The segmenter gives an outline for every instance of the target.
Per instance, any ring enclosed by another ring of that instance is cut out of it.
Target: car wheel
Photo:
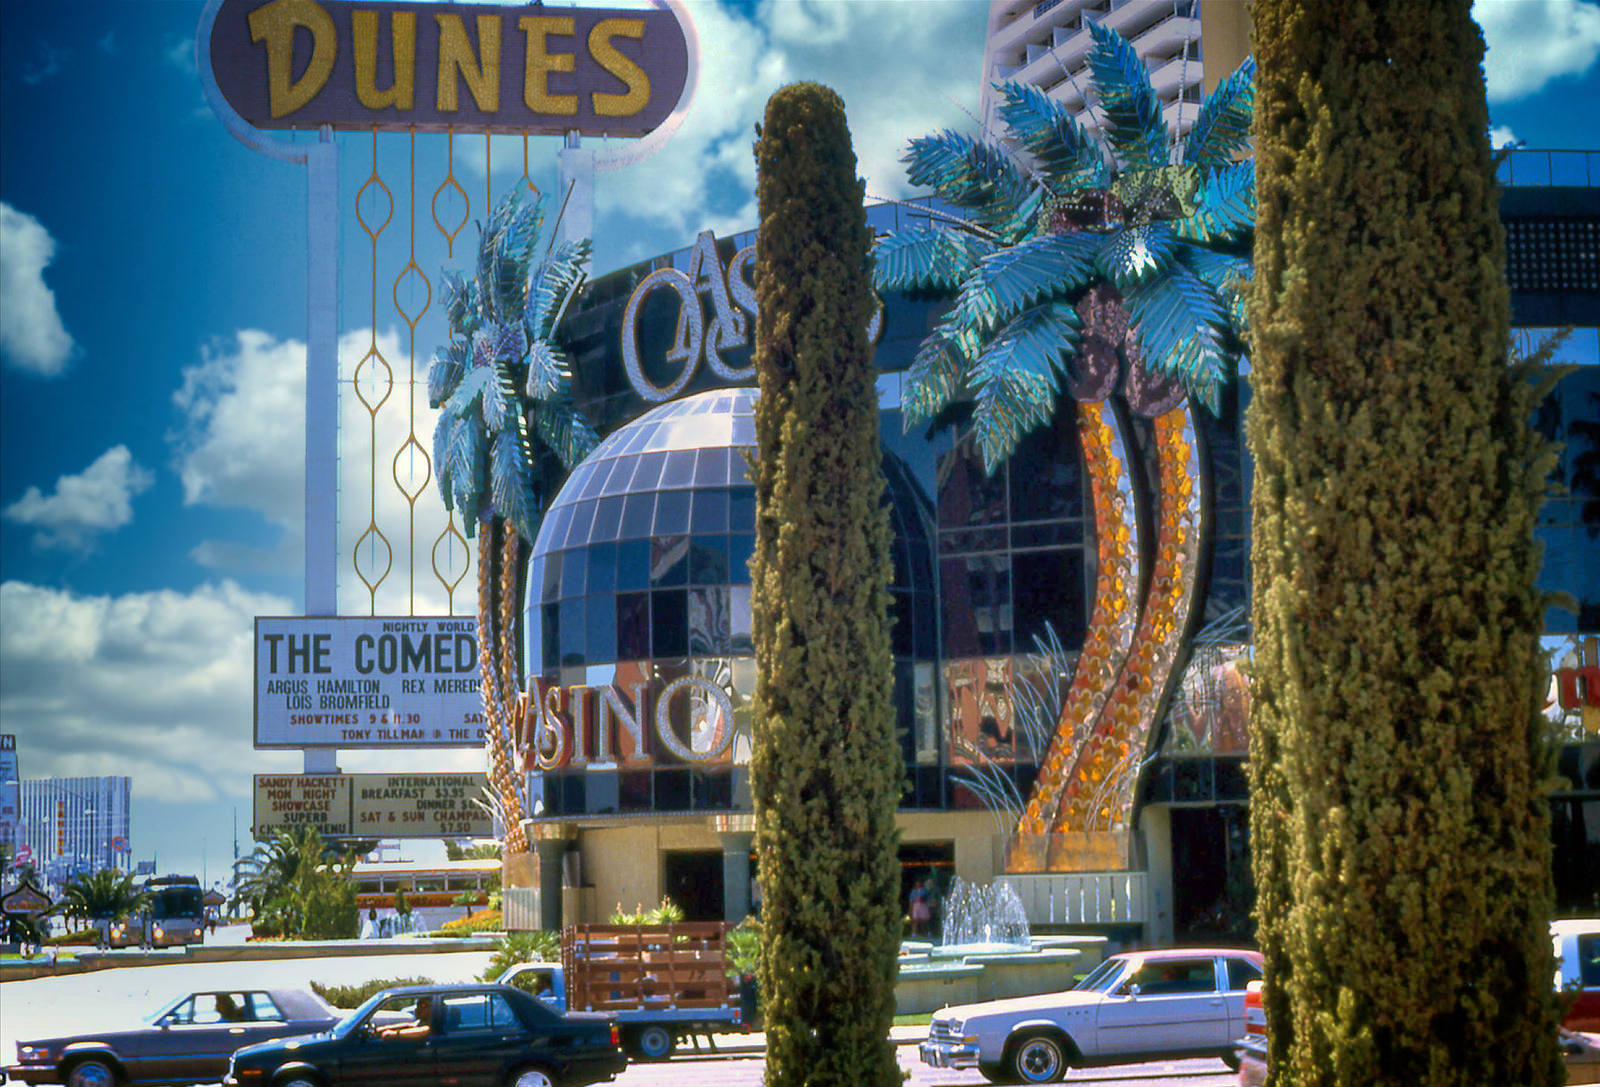
[[[1013,1052],[1011,1064],[1014,1075],[1022,1083],[1049,1083],[1061,1080],[1067,1066],[1067,1057],[1064,1045],[1058,1038],[1050,1035],[1036,1034],[1023,1039]]]
[[[290,1078],[276,1082],[273,1087],[321,1087],[317,1081],[302,1073],[296,1073]]]
[[[1241,1063],[1236,1051],[1231,1051],[1222,1056],[1221,1059],[1231,1072],[1238,1073]]]
[[[513,1073],[508,1082],[508,1087],[557,1087],[557,1083],[550,1073],[538,1068],[525,1068]]]
[[[672,1034],[667,1028],[660,1026],[649,1026],[640,1031],[635,1037],[635,1045],[641,1057],[646,1060],[657,1061],[669,1058],[674,1049],[675,1041]]]
[[[114,1087],[120,1080],[114,1068],[106,1062],[98,1059],[87,1059],[74,1064],[68,1073],[66,1081],[69,1087]]]

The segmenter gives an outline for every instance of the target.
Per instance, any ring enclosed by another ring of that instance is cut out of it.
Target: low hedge
[[[414,985],[434,985],[433,979],[419,976],[414,977],[379,979],[353,985],[326,984],[315,981],[310,982],[311,989],[326,1002],[338,1009],[355,1009],[373,995],[387,988]]]

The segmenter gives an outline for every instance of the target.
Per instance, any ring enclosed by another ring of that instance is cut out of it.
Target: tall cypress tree
[[[1253,366],[1248,435],[1257,470],[1253,487],[1256,651],[1250,762],[1259,937],[1267,960],[1266,1004],[1275,1083],[1345,1085],[1541,1084],[1559,1082],[1552,1000],[1551,887],[1544,733],[1538,711],[1544,682],[1535,516],[1549,460],[1528,426],[1533,394],[1527,373],[1507,363],[1509,312],[1481,63],[1484,48],[1467,0],[1256,0],[1258,214],[1251,314]]]
[[[853,1087],[901,1082],[890,1035],[900,922],[895,817],[902,773],[892,707],[892,656],[888,615],[891,566],[868,326],[872,308],[869,228],[842,101],[827,87],[804,83],[784,87],[770,98],[756,145],[759,209],[755,364],[761,393],[756,410],[756,550],[751,564],[757,683],[751,775],[763,904],[760,979],[767,1025],[766,1084]]]

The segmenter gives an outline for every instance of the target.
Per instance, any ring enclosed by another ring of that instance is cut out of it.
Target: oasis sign
[[[680,762],[698,764],[727,761],[736,734],[731,696],[720,684],[706,677],[680,676],[663,685],[658,682],[620,683],[602,687],[564,686],[535,677],[513,712],[513,740],[525,770],[546,770],[594,765],[646,766],[656,762],[656,752],[664,752]]]
[[[738,250],[726,265],[721,264],[713,231],[701,232],[690,250],[687,271],[665,266],[651,271],[633,290],[625,307],[621,337],[621,352],[629,384],[642,399],[654,403],[670,400],[686,389],[701,362],[724,382],[741,383],[754,379],[755,369],[749,353],[758,308],[753,273],[757,253],[754,245]],[[666,291],[676,296],[677,316],[673,336],[661,363],[643,359],[638,332],[641,311],[650,294]],[[868,327],[869,341],[876,343],[883,326],[883,305],[879,300]],[[655,384],[646,370],[679,368],[675,377],[664,385]],[[733,365],[725,353],[742,353],[744,365]]]
[[[221,0],[211,27],[207,53],[222,97],[249,123],[258,128],[414,129],[636,137],[648,133],[670,116],[689,84],[689,47],[685,29],[670,10],[359,2],[346,0]]]

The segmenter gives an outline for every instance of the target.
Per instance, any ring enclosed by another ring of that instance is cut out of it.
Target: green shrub
[[[649,925],[660,925],[682,923],[685,917],[683,909],[672,901],[671,897],[664,897],[656,907],[648,910],[638,905],[633,913],[626,913],[619,904],[610,917],[610,924]]]
[[[335,1008],[344,1009],[355,1009],[376,993],[388,988],[415,985],[434,985],[433,979],[419,976],[414,977],[378,979],[352,985],[332,984],[310,981],[310,987],[315,993]]]
[[[553,931],[509,932],[499,941],[486,970],[479,978],[484,981],[495,981],[513,965],[530,962],[552,962],[560,960],[560,943],[559,934]]]

